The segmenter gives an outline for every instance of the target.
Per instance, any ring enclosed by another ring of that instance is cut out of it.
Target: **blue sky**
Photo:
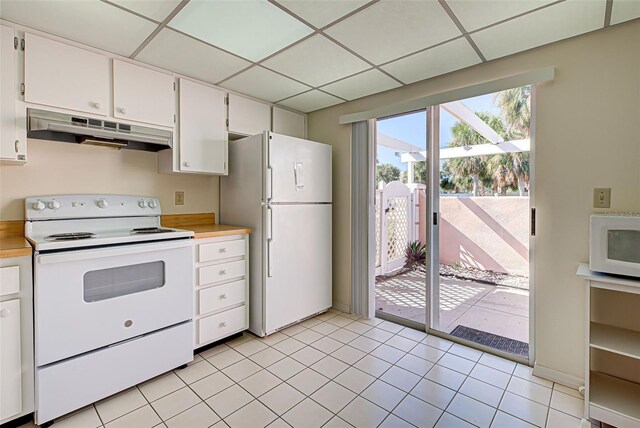
[[[422,111],[406,115],[378,121],[377,128],[379,132],[422,148],[424,151],[426,148],[426,112]],[[477,112],[490,112],[497,115],[501,111],[494,105],[494,93],[480,96],[463,100],[463,103],[471,110]],[[440,115],[440,147],[445,147],[452,137],[450,130],[457,121],[454,117],[442,109]],[[385,147],[378,146],[378,158],[380,163],[390,163],[406,171],[406,165],[400,162],[399,157],[395,156],[395,151]]]

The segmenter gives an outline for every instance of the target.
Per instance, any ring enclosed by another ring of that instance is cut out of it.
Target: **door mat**
[[[458,325],[450,334],[453,336],[502,351],[526,358],[529,358],[529,344],[527,343],[501,336],[460,325]]]

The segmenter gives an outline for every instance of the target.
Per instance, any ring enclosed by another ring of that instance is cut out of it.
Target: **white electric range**
[[[161,208],[157,198],[117,195],[61,195],[26,198],[25,203],[25,237],[34,245],[34,305],[36,384],[36,423],[41,424],[144,381],[193,360],[193,248],[190,239],[194,232],[160,227]]]

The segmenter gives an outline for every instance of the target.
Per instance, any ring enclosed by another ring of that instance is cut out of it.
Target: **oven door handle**
[[[40,254],[37,258],[37,263],[42,264],[46,264],[72,262],[102,258],[144,253],[150,253],[184,247],[188,247],[193,245],[193,240],[188,239],[167,242],[148,244],[127,246],[125,245],[116,247],[92,249],[81,251],[72,251],[63,253],[45,254]]]

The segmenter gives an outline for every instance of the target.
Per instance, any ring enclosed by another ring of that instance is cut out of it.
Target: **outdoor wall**
[[[24,198],[30,196],[81,193],[128,194],[159,197],[163,213],[170,214],[218,212],[218,177],[183,174],[158,174],[157,169],[157,153],[126,150],[117,150],[110,148],[37,140],[28,140],[28,162],[22,166],[4,165],[0,166],[0,221],[24,220]],[[174,191],[185,191],[185,203],[182,207],[174,205]]]
[[[337,123],[341,115],[369,110],[546,66],[555,66],[556,79],[539,85],[536,92],[535,186],[538,229],[535,239],[535,348],[537,365],[563,374],[572,379],[582,378],[584,363],[584,282],[575,276],[578,263],[588,260],[588,232],[589,216],[592,212],[592,192],[594,187],[612,187],[612,210],[640,210],[640,146],[637,127],[640,115],[640,19],[605,29],[396,89],[311,113],[308,118],[309,138],[333,145],[334,304],[349,307],[350,300],[350,126]]]
[[[525,276],[529,275],[528,255],[529,225],[529,197],[490,197],[444,196],[440,198],[440,224],[439,257],[440,263],[449,264],[459,263],[463,266]]]

